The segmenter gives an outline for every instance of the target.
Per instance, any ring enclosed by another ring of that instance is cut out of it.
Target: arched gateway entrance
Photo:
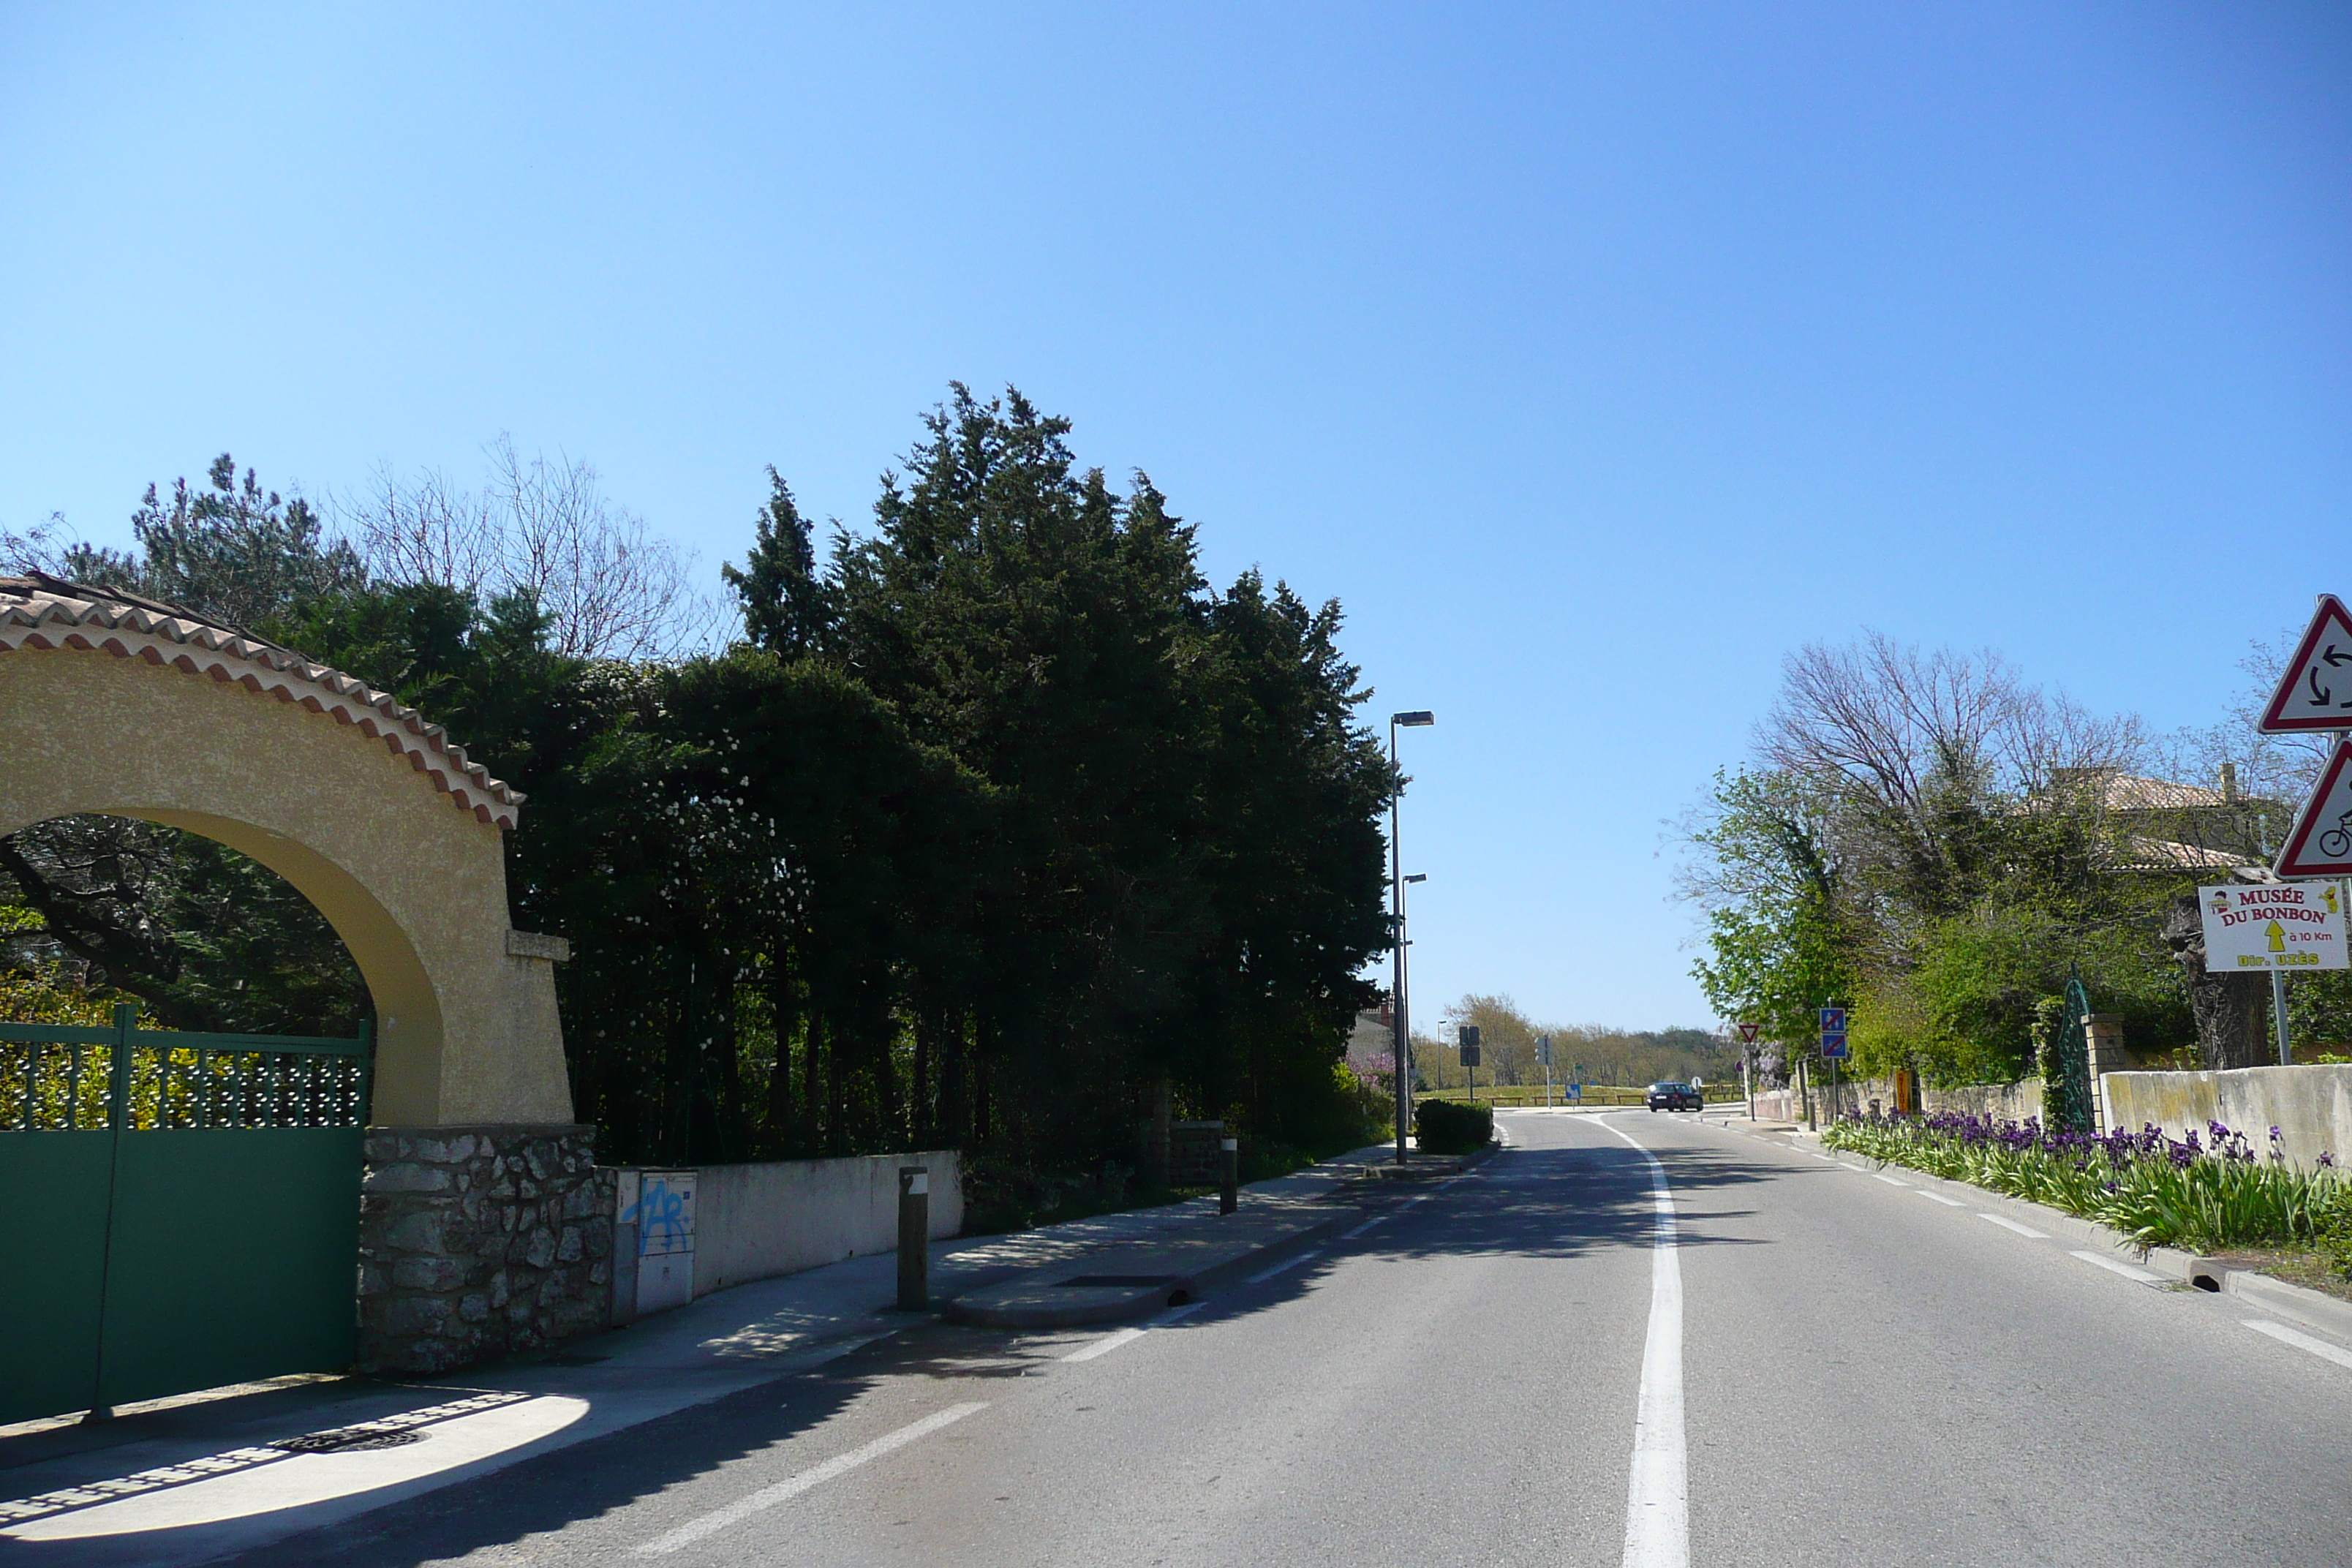
[[[307,897],[335,929],[362,974],[377,1013],[365,1213],[343,1228],[338,1279],[350,1280],[358,1230],[361,1364],[432,1370],[594,1326],[609,1218],[600,1226],[588,1129],[573,1126],[552,973],[564,943],[509,929],[502,838],[523,802],[423,715],[344,674],[177,607],[34,574],[0,578],[0,835],[57,816],[93,813],[144,819],[213,838],[268,867]],[[121,1148],[103,1158],[114,1188],[160,1158],[214,1159],[254,1124],[218,1125],[207,1102],[201,1122],[100,1119]],[[26,1109],[0,1138],[23,1137],[12,1159],[35,1173],[88,1123],[41,1121],[33,1111],[39,1047],[27,1047],[14,1071]],[[355,1112],[343,1118],[340,1189],[357,1200],[362,1133]],[[330,1132],[315,1118],[283,1127],[285,1136]],[[146,1053],[159,1064],[180,1048],[150,1036]]]
[[[378,1013],[375,1121],[400,1126],[571,1122],[572,1112],[547,942],[510,931],[500,831],[516,824],[522,796],[471,762],[438,725],[348,676],[180,610],[41,578],[0,579],[0,835],[56,816],[91,812],[152,820],[217,840],[271,868],[305,895],[338,931],[363,975]]]

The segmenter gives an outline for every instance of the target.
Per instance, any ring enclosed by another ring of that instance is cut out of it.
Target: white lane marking
[[[1359,1237],[1375,1226],[1385,1222],[1392,1215],[1384,1214],[1374,1217],[1341,1234],[1339,1239],[1351,1239]]]
[[[2076,1258],[2144,1284],[2159,1285],[2173,1282],[2162,1275],[2086,1249],[2075,1249],[2070,1254]]]
[[[1641,1153],[1650,1168],[1655,1218],[1653,1238],[1652,1293],[1629,1478],[1622,1568],[1688,1568],[1687,1479],[1682,1366],[1683,1304],[1673,1194],[1658,1158],[1612,1121],[1602,1124]]]
[[[1883,1173],[1873,1173],[1874,1178],[1895,1186],[1907,1188],[1912,1184]]]
[[[2309,1336],[2277,1322],[2263,1320],[2242,1320],[2243,1326],[2347,1368],[2352,1368],[2352,1352]]]
[[[1150,1329],[1166,1325],[1199,1310],[1205,1302],[1197,1300],[1177,1307],[1171,1308],[1148,1320],[1145,1324],[1120,1329],[1060,1359],[1066,1363],[1081,1363],[1097,1358],[1142,1337]]]
[[[775,1484],[759,1489],[728,1506],[700,1517],[636,1548],[638,1555],[669,1554],[875,1459],[887,1455],[987,1407],[985,1401],[954,1405]]]
[[[1321,1248],[1305,1251],[1247,1278],[1244,1284],[1253,1285],[1263,1283],[1289,1269],[1295,1268],[1320,1256]]]
[[[1958,1207],[1966,1206],[1961,1201],[1923,1188],[1915,1190],[1919,1195],[1947,1206]]]
[[[2002,1215],[1979,1211],[1977,1216],[2019,1235],[2034,1239],[2049,1239],[2049,1235]]]
[[[1082,1348],[1061,1358],[1064,1362],[1072,1363],[1087,1361],[1104,1354],[1142,1336],[1146,1331],[1137,1327],[1127,1327],[1117,1331]]]
[[[1847,1170],[1862,1173],[1869,1173],[1867,1168],[1862,1164],[1842,1161],[1833,1161],[1833,1163]]]

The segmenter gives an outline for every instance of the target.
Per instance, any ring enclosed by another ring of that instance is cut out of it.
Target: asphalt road
[[[2245,1301],[2137,1282],[1924,1194],[1754,1136],[1643,1111],[1607,1117],[1506,1113],[1515,1149],[1314,1257],[1142,1331],[1026,1335],[934,1325],[911,1330],[826,1367],[239,1558],[241,1563],[375,1568],[422,1563],[733,1564],[2124,1564],[2352,1563],[2352,1370],[2248,1328]],[[1650,1159],[1654,1150],[1674,1211],[1662,1223]]]

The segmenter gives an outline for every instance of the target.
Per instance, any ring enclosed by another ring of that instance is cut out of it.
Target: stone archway
[[[379,1014],[374,1122],[396,1126],[570,1124],[572,1116],[551,967],[565,952],[561,941],[510,931],[501,833],[515,825],[523,796],[472,763],[439,726],[351,677],[173,606],[35,574],[0,582],[0,835],[55,816],[90,812],[146,819],[215,839],[268,867],[306,896],[335,929],[357,963]]]

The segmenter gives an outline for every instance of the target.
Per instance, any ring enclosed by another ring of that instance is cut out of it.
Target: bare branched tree
[[[502,436],[490,448],[491,472],[480,492],[467,492],[433,470],[410,479],[382,471],[366,494],[340,503],[375,574],[393,580],[443,583],[488,600],[520,591],[530,593],[551,620],[552,644],[560,652],[588,658],[635,659],[677,656],[707,646],[718,621],[717,605],[690,581],[691,556],[653,535],[644,519],[608,500],[593,468],[577,459],[521,458],[510,439]]]

